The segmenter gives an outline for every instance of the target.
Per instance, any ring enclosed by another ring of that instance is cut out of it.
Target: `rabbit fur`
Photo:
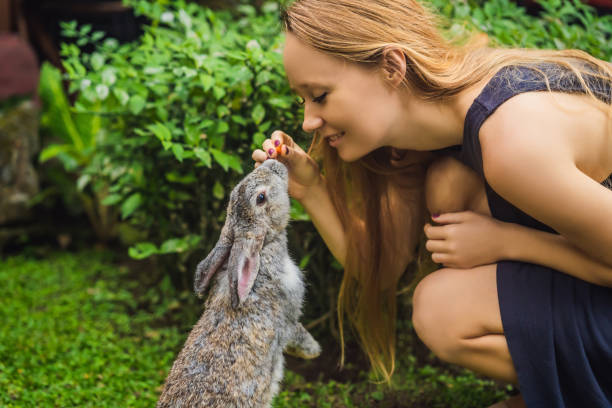
[[[282,163],[269,159],[243,179],[232,191],[227,209],[226,221],[217,244],[207,257],[196,266],[195,291],[201,297],[212,280],[203,315],[192,330],[171,369],[156,407],[199,407],[224,408],[269,407],[283,376],[284,350],[304,358],[314,358],[320,354],[320,346],[299,322],[304,294],[302,273],[289,256],[285,229],[289,221],[288,171]]]

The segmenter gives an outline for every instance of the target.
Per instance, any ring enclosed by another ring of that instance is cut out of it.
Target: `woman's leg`
[[[457,160],[450,157],[443,157],[432,163],[428,169],[425,182],[425,193],[427,206],[430,214],[470,210],[485,215],[491,215],[489,209],[483,180],[477,173]]]
[[[448,362],[460,365],[493,378],[513,383],[517,383],[517,378],[504,335],[498,301],[496,277],[496,265],[488,265],[469,269],[454,269],[444,268],[430,274],[417,285],[413,297],[413,322],[416,332],[424,343],[440,358]]]
[[[497,292],[496,265],[487,265],[471,269],[441,269],[429,275],[418,284],[413,297],[413,323],[418,335],[427,346],[443,360],[460,365],[496,379],[517,384],[517,376],[509,352],[502,325]],[[426,196],[427,206],[430,214],[469,210],[485,215],[491,215],[485,193],[484,182],[474,171],[453,158],[448,157],[437,160],[429,167],[426,179]],[[492,408],[526,407],[520,395],[494,405]]]

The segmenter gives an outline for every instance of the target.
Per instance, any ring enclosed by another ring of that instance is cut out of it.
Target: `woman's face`
[[[400,106],[397,90],[385,83],[379,70],[371,69],[328,55],[305,44],[292,34],[287,32],[284,53],[284,65],[290,85],[295,92],[304,99],[304,112],[303,129],[307,132],[318,132],[330,146],[336,148],[341,159],[347,162],[354,161],[385,144]]]

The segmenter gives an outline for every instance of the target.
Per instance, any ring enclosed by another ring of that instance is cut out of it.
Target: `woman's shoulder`
[[[596,162],[600,159],[602,150],[611,139],[606,127],[610,121],[607,105],[587,95],[558,92],[526,92],[517,95],[502,104],[483,124],[479,132],[484,167],[489,163],[507,158],[514,159],[535,155],[553,155],[561,159],[572,160],[578,165]]]

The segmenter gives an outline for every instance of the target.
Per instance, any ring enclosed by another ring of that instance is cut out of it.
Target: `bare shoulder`
[[[503,103],[485,122],[480,130],[480,137],[485,175],[499,165],[527,165],[531,158],[545,164],[549,160],[577,167],[592,178],[597,179],[608,171],[612,154],[602,155],[611,140],[607,130],[609,119],[606,105],[587,96],[583,95],[542,91],[544,92],[529,92],[518,95]]]

